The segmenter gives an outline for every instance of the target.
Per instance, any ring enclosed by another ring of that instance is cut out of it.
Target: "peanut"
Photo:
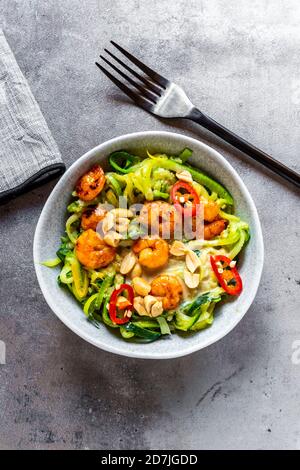
[[[132,280],[132,284],[134,289],[137,294],[144,297],[148,295],[151,289],[151,285],[141,277],[134,277]]]

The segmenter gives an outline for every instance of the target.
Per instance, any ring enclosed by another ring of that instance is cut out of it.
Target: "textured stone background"
[[[198,127],[159,121],[126,101],[93,64],[98,54],[113,38],[184,86],[193,100],[206,112],[258,146],[299,171],[300,35],[300,3],[296,0],[278,1],[189,0],[108,1],[94,0],[0,0],[0,20],[8,40],[54,135],[68,166],[83,153],[97,144],[114,136],[137,130],[168,129],[198,137],[220,150],[243,178],[255,200],[264,230],[266,257],[262,282],[254,304],[238,327],[219,343],[189,357],[164,362],[132,360],[104,353],[79,339],[55,318],[44,301],[36,280],[32,259],[32,243],[36,222],[54,182],[11,202],[1,209],[1,280],[0,337],[7,345],[7,365],[0,365],[0,448],[50,448],[184,448],[300,448],[299,391],[300,365],[292,364],[293,342],[300,339],[299,306],[300,283],[299,260],[299,193],[255,164],[243,161],[242,156]]]

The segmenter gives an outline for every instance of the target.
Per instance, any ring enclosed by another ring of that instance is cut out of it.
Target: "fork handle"
[[[233,146],[265,166],[285,179],[300,188],[300,174],[283,164],[251,144],[201,112],[198,108],[193,108],[187,118],[201,125]]]

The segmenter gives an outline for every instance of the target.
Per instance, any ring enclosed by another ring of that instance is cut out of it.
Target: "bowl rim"
[[[110,139],[92,148],[76,160],[72,164],[62,176],[53,189],[47,199],[41,211],[35,231],[33,243],[33,259],[38,282],[46,302],[50,308],[61,321],[73,332],[86,341],[99,349],[122,356],[143,359],[169,359],[183,357],[205,348],[221,339],[231,332],[242,319],[247,312],[255,298],[260,282],[262,274],[264,261],[264,245],[261,225],[256,207],[251,195],[248,189],[243,181],[231,164],[219,152],[209,145],[197,139],[179,133],[166,131],[140,131],[121,135]],[[255,283],[250,294],[245,299],[243,304],[242,311],[229,326],[216,335],[202,343],[191,346],[184,349],[174,350],[167,351],[158,355],[150,351],[146,351],[141,348],[139,353],[129,350],[127,352],[109,344],[109,343],[100,344],[86,333],[70,319],[64,316],[54,302],[47,286],[43,279],[39,277],[39,269],[41,264],[38,258],[38,254],[39,240],[42,232],[41,230],[45,216],[46,208],[51,205],[52,201],[63,186],[74,168],[85,162],[92,157],[104,147],[108,147],[126,139],[132,140],[142,136],[155,138],[164,137],[168,137],[171,139],[179,139],[183,138],[192,145],[201,147],[214,155],[217,161],[221,161],[222,164],[231,175],[236,185],[237,183],[246,198],[255,225],[257,242],[259,254],[257,266],[256,265],[257,272]]]

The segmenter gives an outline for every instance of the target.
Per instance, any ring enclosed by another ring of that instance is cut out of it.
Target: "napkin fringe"
[[[0,194],[0,205],[4,204],[18,196],[27,192],[44,184],[60,176],[65,172],[66,168],[65,164],[63,162],[59,162],[50,165],[40,170],[23,182],[17,186],[8,190],[4,191]]]

